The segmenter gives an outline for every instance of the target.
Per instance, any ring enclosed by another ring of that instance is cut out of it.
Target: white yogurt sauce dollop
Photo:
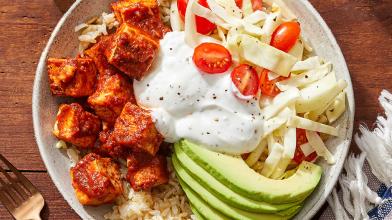
[[[184,32],[169,32],[160,43],[160,52],[154,65],[148,75],[141,81],[134,80],[134,89],[136,98],[139,105],[151,110],[153,120],[157,128],[167,142],[175,142],[182,138],[186,138],[203,145],[212,150],[236,155],[249,152],[256,148],[260,141],[263,133],[262,127],[263,123],[261,112],[257,99],[245,100],[238,99],[232,92],[232,83],[230,75],[231,70],[221,74],[205,74],[197,69],[192,59],[194,49],[188,46],[184,41]]]

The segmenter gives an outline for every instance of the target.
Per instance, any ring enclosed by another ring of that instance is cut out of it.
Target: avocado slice
[[[318,184],[321,178],[322,172],[322,168],[314,164],[305,161],[300,164],[295,174],[286,179],[280,180],[269,179],[259,174],[250,168],[241,158],[212,151],[193,143],[188,140],[181,140],[175,144],[175,148],[180,148],[194,161],[201,167],[208,172],[223,184],[232,190],[244,196],[258,201],[262,201],[274,204],[291,203],[304,200],[315,188]]]
[[[191,205],[191,209],[194,215],[195,215],[197,220],[206,220],[197,210],[194,206],[193,208],[193,205]]]
[[[192,206],[200,216],[201,215],[202,219],[213,220],[229,220],[231,219],[226,216],[225,216],[216,210],[212,208],[207,204],[191,189],[180,179],[179,180],[180,184],[191,204],[191,208]],[[193,212],[196,216],[197,217],[199,216],[194,212]],[[194,211],[193,208],[192,211]]]
[[[293,216],[300,210],[301,206],[297,206],[292,208],[290,216],[281,216],[273,214],[269,214],[255,213],[244,211],[231,206],[225,203],[216,197],[202,186],[195,181],[191,181],[187,182],[187,180],[181,178],[184,171],[183,168],[181,171],[181,165],[176,162],[176,160],[172,160],[175,171],[179,178],[181,182],[186,183],[181,185],[188,197],[191,203],[195,205],[198,203],[189,198],[189,194],[192,196],[198,194],[204,203],[214,209],[229,217],[229,219],[244,220],[256,220],[260,219],[277,220],[289,219]],[[208,216],[204,216],[208,219],[211,219],[216,220]]]
[[[181,148],[175,148],[175,154],[172,155],[173,164],[178,161],[183,169],[184,168],[187,173],[186,175],[190,175],[193,180],[201,184],[214,194],[225,202],[237,208],[252,212],[267,213],[275,213],[279,215],[285,215],[278,211],[286,210],[303,202],[301,200],[297,202],[293,203],[281,204],[271,204],[264,202],[253,200],[243,196],[233,191],[217,180],[211,175],[206,171],[195,163],[191,158],[189,158]]]

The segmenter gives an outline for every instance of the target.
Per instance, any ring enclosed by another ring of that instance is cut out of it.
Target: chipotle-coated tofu
[[[110,137],[116,144],[128,147],[134,152],[142,152],[150,154],[151,156],[155,156],[163,139],[162,135],[158,132],[153,122],[149,112],[130,102],[128,102],[124,107],[120,115],[115,122],[114,129]]]
[[[148,36],[144,34],[136,28],[132,27],[126,23],[123,23],[119,28],[113,38],[105,52],[107,58],[109,63],[113,65],[120,70],[130,77],[139,80],[145,75],[157,55],[159,47],[159,42]]]
[[[82,205],[98,205],[113,202],[115,198],[123,193],[123,188],[120,175],[119,166],[109,158],[105,158],[93,153],[89,153],[84,157],[70,170],[70,174],[73,188],[74,188],[76,196]]]
[[[51,91],[53,95],[62,96],[78,97],[89,96],[94,92],[96,80],[97,72],[93,60],[89,58],[81,58],[63,59],[49,58],[47,62],[47,69],[49,78],[50,86]]]
[[[101,36],[98,42],[84,52],[85,56],[86,55],[93,60],[98,71],[99,75],[110,75],[119,74],[120,72],[119,70],[112,65],[108,63],[107,59],[104,53],[109,44],[112,39],[113,35],[108,35],[110,36]]]
[[[124,106],[128,102],[135,103],[135,100],[133,91],[133,87],[129,79],[123,76],[119,73],[116,73],[112,75],[100,75],[98,79],[98,83],[96,91],[90,96],[87,101],[90,107],[94,109],[96,115],[97,115],[104,121],[111,125],[113,125],[116,119],[120,114]]]
[[[114,11],[118,21],[122,24],[124,22],[141,30],[150,36],[156,39],[162,39],[166,33],[171,31],[170,28],[163,24],[160,18],[158,2],[155,0],[124,0],[112,3],[113,12]]]
[[[98,135],[101,128],[101,122],[98,117],[84,110],[80,104],[76,103],[70,104],[64,104],[60,105],[56,120],[54,127],[53,134],[59,139],[72,144],[80,148],[89,148],[93,147]]]
[[[131,185],[134,190],[143,190],[151,188],[168,182],[168,177],[167,162],[165,157],[161,155],[157,155],[149,160],[145,158],[147,156],[143,156],[137,155],[138,156],[131,155],[127,160],[128,173],[127,174],[127,179]]]

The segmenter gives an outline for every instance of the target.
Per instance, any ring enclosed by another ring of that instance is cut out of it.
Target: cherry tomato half
[[[242,8],[243,0],[235,0],[235,4],[236,2],[237,7],[241,9]]]
[[[261,93],[264,95],[270,96],[274,97],[275,96],[281,92],[277,86],[276,85],[277,82],[287,79],[289,77],[285,77],[281,76],[273,80],[269,80],[268,77],[269,70],[265,69],[263,69],[260,76],[260,83]]]
[[[317,154],[316,152],[312,152],[312,153],[306,156],[305,156],[300,147],[303,144],[307,143],[306,133],[304,129],[296,129],[296,149],[295,154],[293,160],[295,163],[300,164],[303,160],[308,161],[310,162],[317,158]]]
[[[262,0],[251,0],[252,7],[253,11],[260,10],[262,10]]]
[[[216,29],[216,25],[213,23],[202,17],[198,16],[196,16],[196,28],[198,33],[206,35],[212,32],[212,31]],[[183,21],[185,20],[185,14],[188,2],[188,0],[178,0],[177,2],[177,6],[179,13],[180,16]],[[206,0],[198,0],[198,3],[203,6],[207,8],[209,8]]]
[[[223,46],[219,44],[213,43],[202,43],[195,48],[193,56],[193,60],[196,66],[201,70],[207,73],[214,74],[218,73],[222,73],[228,70],[232,63],[232,58],[230,52]]]
[[[233,83],[241,93],[242,95],[247,96],[253,96],[257,94],[258,88],[258,83],[259,79],[256,71],[252,66],[245,64],[241,64],[241,65],[234,68],[231,74],[231,78]]]
[[[300,28],[300,24],[297,22],[285,22],[278,26],[273,33],[272,36],[271,40],[270,45],[276,48],[285,52],[288,52],[295,44],[299,37],[301,29]]]

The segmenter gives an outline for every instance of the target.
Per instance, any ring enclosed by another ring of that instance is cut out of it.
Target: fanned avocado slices
[[[257,220],[261,219],[276,220],[283,220],[290,219],[294,215],[300,210],[300,206],[293,207],[290,216],[281,216],[273,214],[269,214],[255,213],[244,211],[231,206],[225,203],[216,197],[202,186],[195,181],[190,181],[186,182],[186,180],[182,179],[182,175],[179,173],[185,170],[180,171],[179,168],[182,166],[175,161],[177,160],[173,160],[173,165],[176,172],[179,177],[181,185],[190,201],[195,207],[200,206],[204,206],[208,207],[212,210],[218,211],[220,218],[227,216],[227,218],[222,219],[248,220]],[[203,216],[208,219],[215,220],[217,216],[208,216],[207,214]],[[213,214],[217,214],[216,212]]]
[[[322,168],[314,164],[307,162],[302,162],[299,166],[295,174],[288,178],[283,180],[276,180],[267,178],[259,174],[250,168],[241,158],[220,153],[215,152],[193,143],[188,140],[181,140],[175,144],[175,149],[180,148],[196,163],[223,184],[233,191],[246,197],[259,201],[266,202],[272,204],[277,204],[292,203],[304,200],[315,188],[319,182],[322,174]]]
[[[284,210],[285,210],[302,203],[302,199],[298,202],[293,203],[281,204],[271,204],[264,202],[253,200],[237,193],[233,191],[217,180],[211,175],[206,171],[195,163],[191,158],[189,158],[181,148],[175,147],[175,153],[172,158],[173,162],[176,162],[180,164],[180,169],[182,168],[187,172],[183,175],[190,175],[193,180],[201,184],[211,192],[217,197],[221,199],[225,202],[240,209],[253,212],[264,213],[276,213],[279,215],[284,215],[284,212],[278,212]]]

